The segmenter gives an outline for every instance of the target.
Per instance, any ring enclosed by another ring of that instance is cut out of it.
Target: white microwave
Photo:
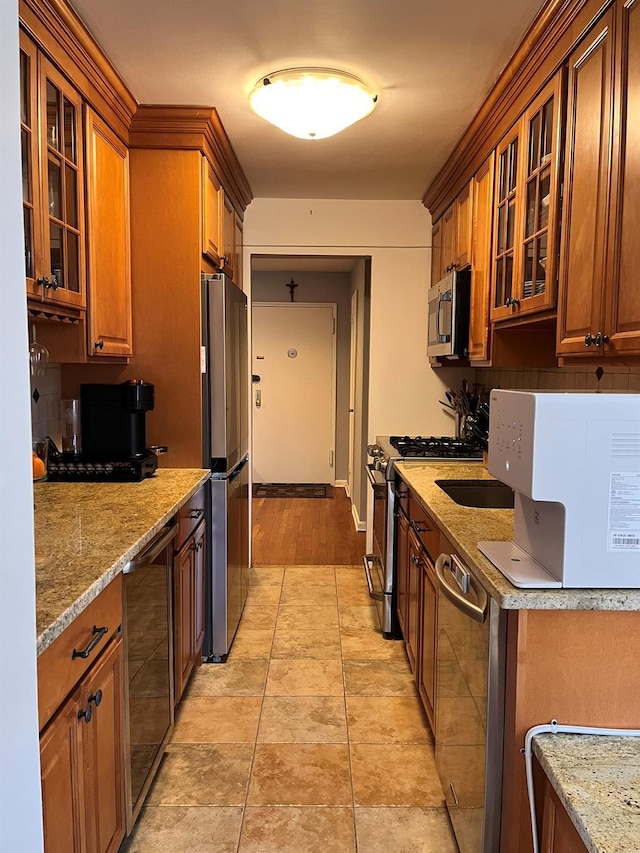
[[[467,269],[460,271],[452,270],[439,282],[431,287],[428,292],[427,353],[428,357],[466,358],[468,354],[470,307],[470,294],[471,272]]]

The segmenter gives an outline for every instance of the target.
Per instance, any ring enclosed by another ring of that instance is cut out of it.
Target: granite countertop
[[[464,561],[488,593],[504,609],[622,610],[633,611],[640,610],[640,589],[518,589],[477,549],[477,541],[507,541],[512,539],[514,511],[502,509],[479,509],[462,506],[456,503],[435,484],[435,479],[494,479],[480,463],[394,463],[395,467],[405,481],[417,494]]]
[[[38,482],[34,484],[37,654],[41,653],[107,585],[197,490],[210,475],[209,471],[201,469],[159,469],[154,476],[135,483],[78,483]]]
[[[640,850],[640,738],[561,734],[543,734],[533,738],[533,750],[540,763],[588,850],[592,853],[632,853]]]

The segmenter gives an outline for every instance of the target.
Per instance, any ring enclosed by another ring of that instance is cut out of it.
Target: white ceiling
[[[339,273],[351,271],[356,260],[356,257],[313,256],[256,255],[252,254],[251,260],[252,266],[252,271],[265,272],[275,271],[280,272],[335,272]]]
[[[317,0],[313,3],[302,0],[234,0],[71,0],[77,10],[140,103],[208,105],[216,107],[256,197],[394,199],[420,199],[467,126],[540,7],[541,0]],[[363,77],[376,88],[380,98],[372,115],[333,138],[310,141],[289,137],[251,112],[246,96],[257,80],[268,72],[299,65],[338,67]]]

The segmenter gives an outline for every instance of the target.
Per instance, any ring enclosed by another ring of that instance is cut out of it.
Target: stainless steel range
[[[470,440],[444,436],[440,437],[376,436],[376,444],[368,445],[368,453],[373,461],[366,466],[366,472],[373,491],[373,552],[364,556],[364,566],[370,596],[376,604],[383,634],[387,639],[400,639],[401,635],[396,613],[395,575],[396,529],[396,475],[394,463],[400,461],[422,463],[429,460],[462,462],[467,461],[482,462],[482,450],[480,445]]]

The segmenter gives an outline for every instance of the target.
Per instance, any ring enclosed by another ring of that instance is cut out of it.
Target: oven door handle
[[[385,593],[375,591],[371,575],[371,565],[376,558],[371,553],[363,557],[364,570],[370,598],[377,601],[384,601]]]
[[[178,531],[178,523],[173,523],[162,531],[158,538],[154,540],[150,546],[138,556],[125,565],[122,571],[123,574],[131,574],[149,565],[164,549],[174,538]]]
[[[374,488],[383,486],[386,484],[386,480],[384,476],[381,472],[369,465],[365,465],[365,469],[370,485]]]
[[[440,590],[452,604],[475,621],[483,624],[486,618],[488,606],[488,598],[486,593],[473,576],[469,575],[470,585],[474,590],[478,598],[479,604],[477,605],[467,599],[464,595],[449,584],[445,571],[445,566],[450,565],[450,556],[442,553],[437,559],[435,567]]]

